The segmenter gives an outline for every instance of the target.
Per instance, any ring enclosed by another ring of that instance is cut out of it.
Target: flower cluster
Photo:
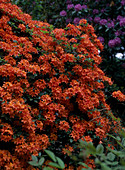
[[[125,96],[122,92],[121,94],[121,90],[120,92],[119,90],[114,92],[113,91],[112,96],[116,98],[120,101],[125,101]]]
[[[0,104],[1,108],[0,119],[0,147],[9,142],[10,148],[5,147],[0,149],[0,168],[3,169],[5,167],[12,169],[20,167],[21,169],[25,169],[28,167],[27,162],[30,158],[31,154],[37,155],[39,151],[42,151],[50,146],[56,141],[62,143],[60,150],[64,151],[66,143],[69,150],[73,150],[71,140],[76,141],[84,138],[88,142],[97,138],[101,141],[106,134],[110,129],[110,123],[105,116],[111,108],[106,103],[103,90],[105,81],[112,85],[111,79],[106,77],[104,73],[98,66],[101,62],[101,57],[99,56],[98,49],[102,50],[103,46],[97,38],[94,32],[94,28],[88,24],[86,20],[81,20],[77,26],[70,24],[69,23],[65,29],[55,29],[50,25],[48,23],[32,20],[30,15],[24,13],[15,5],[13,5],[6,0],[0,0],[0,12],[1,16],[0,21],[0,46],[3,62],[0,67],[0,77],[2,81],[0,83]],[[103,114],[100,110],[103,109]]]
[[[120,45],[121,43],[121,39],[118,37],[112,40],[109,40],[108,45],[111,49],[112,48]]]

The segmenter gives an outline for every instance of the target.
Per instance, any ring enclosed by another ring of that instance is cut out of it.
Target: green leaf
[[[32,155],[31,156],[32,160],[36,162],[38,162],[38,158],[36,156]]]
[[[102,26],[99,26],[98,29],[101,30],[102,28]]]
[[[90,151],[90,155],[91,154],[95,155],[96,153],[96,148],[94,147],[92,142],[89,142],[87,147],[88,149],[88,155]]]
[[[65,167],[65,165],[63,161],[58,157],[56,157],[56,158],[58,162],[58,163],[63,170]]]
[[[109,28],[108,28],[104,31],[107,32],[109,31]]]
[[[88,168],[88,165],[82,162],[77,163],[79,164],[87,168]]]
[[[105,163],[101,163],[101,170],[110,170],[112,169],[108,167]]]
[[[114,167],[113,170],[125,170],[125,166],[116,166],[118,167]]]
[[[122,140],[122,144],[125,148],[125,138],[123,138]]]
[[[121,141],[121,138],[118,136],[115,138],[119,141]]]
[[[49,157],[55,162],[56,162],[56,158],[54,153],[48,150],[44,150]]]
[[[39,164],[37,162],[33,161],[29,161],[28,163],[33,166],[39,166]]]
[[[105,161],[106,164],[114,166],[118,165],[118,162],[116,160],[115,162]]]
[[[38,155],[39,155],[40,158],[41,156],[41,152],[40,151]]]
[[[110,151],[107,155],[107,159],[111,161],[113,161],[115,159],[115,155],[111,152]]]
[[[58,18],[60,16],[58,15],[53,15],[52,18]]]
[[[102,144],[100,144],[96,147],[96,151],[98,154],[102,154],[104,152],[104,148]]]
[[[101,163],[99,159],[97,158],[96,157],[95,162],[96,164],[100,164]]]
[[[43,33],[49,33],[49,31],[47,31],[39,30]]]
[[[44,163],[45,159],[44,157],[41,157],[39,160],[38,164],[41,165]]]
[[[119,150],[118,156],[121,158],[125,158],[125,152],[120,152]]]
[[[112,150],[111,148],[107,147],[106,148],[114,154],[122,158],[123,157],[125,157],[125,153],[120,151]]]
[[[55,167],[61,169],[62,169],[57,163],[51,162],[47,165],[53,166],[51,167]]]
[[[44,167],[43,170],[54,170],[52,168],[48,167]]]

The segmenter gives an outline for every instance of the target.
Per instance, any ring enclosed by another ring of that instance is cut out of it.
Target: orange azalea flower
[[[87,20],[83,19],[81,19],[79,23],[80,25],[84,25],[87,24]]]
[[[99,128],[95,128],[95,134],[100,137],[100,139],[101,141],[103,137],[104,139],[105,135],[106,135],[104,130],[98,127]]]
[[[51,123],[55,121],[56,117],[57,116],[53,113],[55,112],[50,111],[52,112],[49,111],[45,114],[44,115],[45,119],[50,122],[51,122]]]
[[[19,24],[19,26],[18,26],[21,30],[23,33],[26,29],[26,28],[24,24]]]
[[[118,98],[119,101],[125,101],[125,95],[119,90],[114,92],[113,91],[112,95],[114,98]]]
[[[73,147],[69,146],[70,145],[65,145],[65,148],[62,149],[62,153],[64,154],[68,154],[66,155],[71,156],[71,154],[74,150]]]
[[[92,142],[93,141],[90,136],[83,136],[85,137],[81,138],[82,140],[88,142]]]
[[[71,24],[69,24],[65,27],[69,29],[68,30],[67,29],[66,34],[74,36],[74,37],[81,34],[81,31],[78,31],[80,30],[76,28],[78,27]]]
[[[11,126],[10,125],[5,123],[6,124],[2,124],[3,126],[1,130],[0,129],[1,133],[0,136],[1,140],[5,141],[6,142],[10,142],[8,141],[12,140],[13,135],[13,131]]]
[[[68,123],[69,122],[64,121],[60,121],[59,126],[60,131],[61,130],[65,130],[67,132],[68,131],[70,127]]]
[[[56,141],[57,141],[58,136],[56,134],[52,133],[51,132],[50,139]]]
[[[43,123],[42,122],[37,120],[36,122],[37,126],[37,129],[38,127],[41,131],[43,128]]]

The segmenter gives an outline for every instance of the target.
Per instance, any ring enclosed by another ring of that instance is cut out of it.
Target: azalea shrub
[[[15,5],[12,5],[9,0],[0,0],[0,64],[0,136],[0,168],[3,169],[30,169],[32,166],[27,163],[31,160],[31,154],[37,156],[39,152],[42,152],[46,149],[50,150],[55,153],[55,155],[64,161],[66,165],[66,169],[68,169],[70,165],[75,166],[73,162],[70,159],[67,150],[74,152],[78,152],[78,149],[73,145],[80,139],[89,142],[93,142],[94,147],[95,146],[102,142],[109,131],[114,131],[117,135],[117,130],[120,129],[119,119],[115,118],[112,113],[110,107],[106,102],[104,88],[106,84],[112,85],[112,81],[104,73],[98,66],[102,60],[99,54],[98,50],[102,50],[103,46],[94,32],[94,28],[84,19],[80,20],[79,25],[68,24],[64,29],[55,28],[51,25],[45,22],[33,20],[29,14],[23,13],[21,9]],[[120,101],[125,101],[125,95],[118,91],[111,94]],[[88,158],[87,163],[90,167],[94,168],[95,166],[93,158]]]
[[[107,102],[111,104],[111,107],[115,114],[119,116],[125,122],[124,116],[125,118],[124,111],[124,105],[114,100],[111,95],[114,90],[120,90],[125,94],[125,87],[124,89],[125,79],[125,54],[124,56],[125,48],[124,50],[125,44],[125,30],[124,32],[125,26],[125,0],[113,0],[105,1],[107,0],[102,1],[98,0],[95,1],[91,0],[62,0],[59,1],[47,0],[42,1],[36,0],[25,1],[21,0],[10,0],[15,4],[16,4],[22,8],[22,10],[30,14],[34,19],[44,21],[46,20],[48,23],[52,24],[56,27],[61,28],[65,28],[68,23],[71,23],[77,25],[81,19],[86,19],[90,25],[92,24],[99,39],[104,46],[103,50],[100,54],[102,57],[102,61],[100,65],[102,70],[112,79],[114,83],[111,87],[109,86],[106,87],[105,90],[107,97]],[[117,53],[120,53],[120,59],[116,57]]]

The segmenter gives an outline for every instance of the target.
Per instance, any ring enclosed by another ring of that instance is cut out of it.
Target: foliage
[[[65,164],[64,163],[59,157],[55,156],[55,154],[49,150],[45,150],[46,155],[43,155],[41,158],[41,151],[39,154],[40,160],[39,158],[39,161],[37,157],[32,155],[32,161],[29,162],[29,164],[35,167],[38,167],[39,169],[46,170],[52,169],[52,167],[60,169],[64,169],[65,168]],[[50,160],[50,157],[53,162],[49,161],[48,162],[48,158],[46,163],[45,161],[45,157],[48,156]],[[44,166],[47,165],[49,166]]]
[[[82,161],[87,162],[88,157],[94,159],[95,165],[96,165],[95,169],[98,170],[98,169],[105,170],[110,170],[114,169],[116,170],[121,169],[121,170],[125,169],[125,139],[123,136],[123,135],[115,137],[109,134],[108,136],[112,138],[111,139],[109,138],[105,139],[101,145],[101,143],[99,144],[95,147],[92,142],[89,142],[89,143],[80,139],[78,145],[79,149],[80,147],[80,152],[76,155],[71,154],[71,158],[76,161],[76,164],[80,164],[83,168],[88,169],[88,170],[91,169],[87,164],[83,163],[84,162]],[[108,144],[108,142],[110,142],[113,144]],[[114,141],[114,145],[113,143]]]
[[[22,12],[20,8],[8,2],[10,0],[0,0],[0,52],[1,56],[0,75],[0,146],[0,168],[15,169],[29,169],[32,167],[26,162],[30,161],[30,154],[37,156],[39,152],[43,152],[45,149],[49,150],[59,157],[57,160],[64,158],[67,168],[70,166],[70,159],[66,152],[67,150],[75,152],[74,143],[84,136],[87,141],[92,141],[95,146],[106,137],[109,131],[117,131],[120,124],[113,119],[114,117],[110,110],[110,106],[106,103],[104,89],[104,85],[107,81],[111,86],[112,82],[98,66],[101,61],[98,51],[104,49],[94,32],[94,28],[84,19],[80,21],[79,25],[68,24],[66,28],[64,29],[53,28],[53,26],[44,22],[32,20],[31,16]],[[125,95],[118,91],[113,95],[123,102],[125,99]],[[94,167],[94,160],[92,165]]]
[[[69,154],[71,159],[75,162],[73,168],[74,166],[74,169],[79,166],[79,170],[80,169],[92,170],[93,169],[91,164],[93,159],[95,163],[95,165],[94,169],[99,170],[99,169],[104,170],[109,170],[113,169],[118,170],[118,169],[123,170],[125,169],[125,132],[123,128],[115,138],[116,133],[108,134],[107,137],[102,142],[95,147],[92,142],[88,142],[85,140],[80,139],[75,148],[79,149],[80,150],[74,153],[67,151],[67,154]],[[45,168],[46,163],[44,164],[43,165],[46,155],[42,155],[42,158],[41,156],[41,152],[39,155],[39,160],[38,162],[38,158],[33,156],[32,157],[31,165],[35,166],[33,167],[38,167],[39,169],[44,168]],[[56,158],[54,154],[50,151],[47,151],[50,158],[55,162],[56,162]],[[88,162],[88,158],[92,158],[90,162]],[[59,165],[55,164],[51,164],[54,166],[56,167]],[[39,165],[40,160],[42,160],[42,164]],[[64,166],[64,164],[61,159],[61,162]],[[47,162],[48,165],[52,163],[48,162]],[[89,167],[87,164],[89,163]],[[59,166],[58,169],[60,169]]]

